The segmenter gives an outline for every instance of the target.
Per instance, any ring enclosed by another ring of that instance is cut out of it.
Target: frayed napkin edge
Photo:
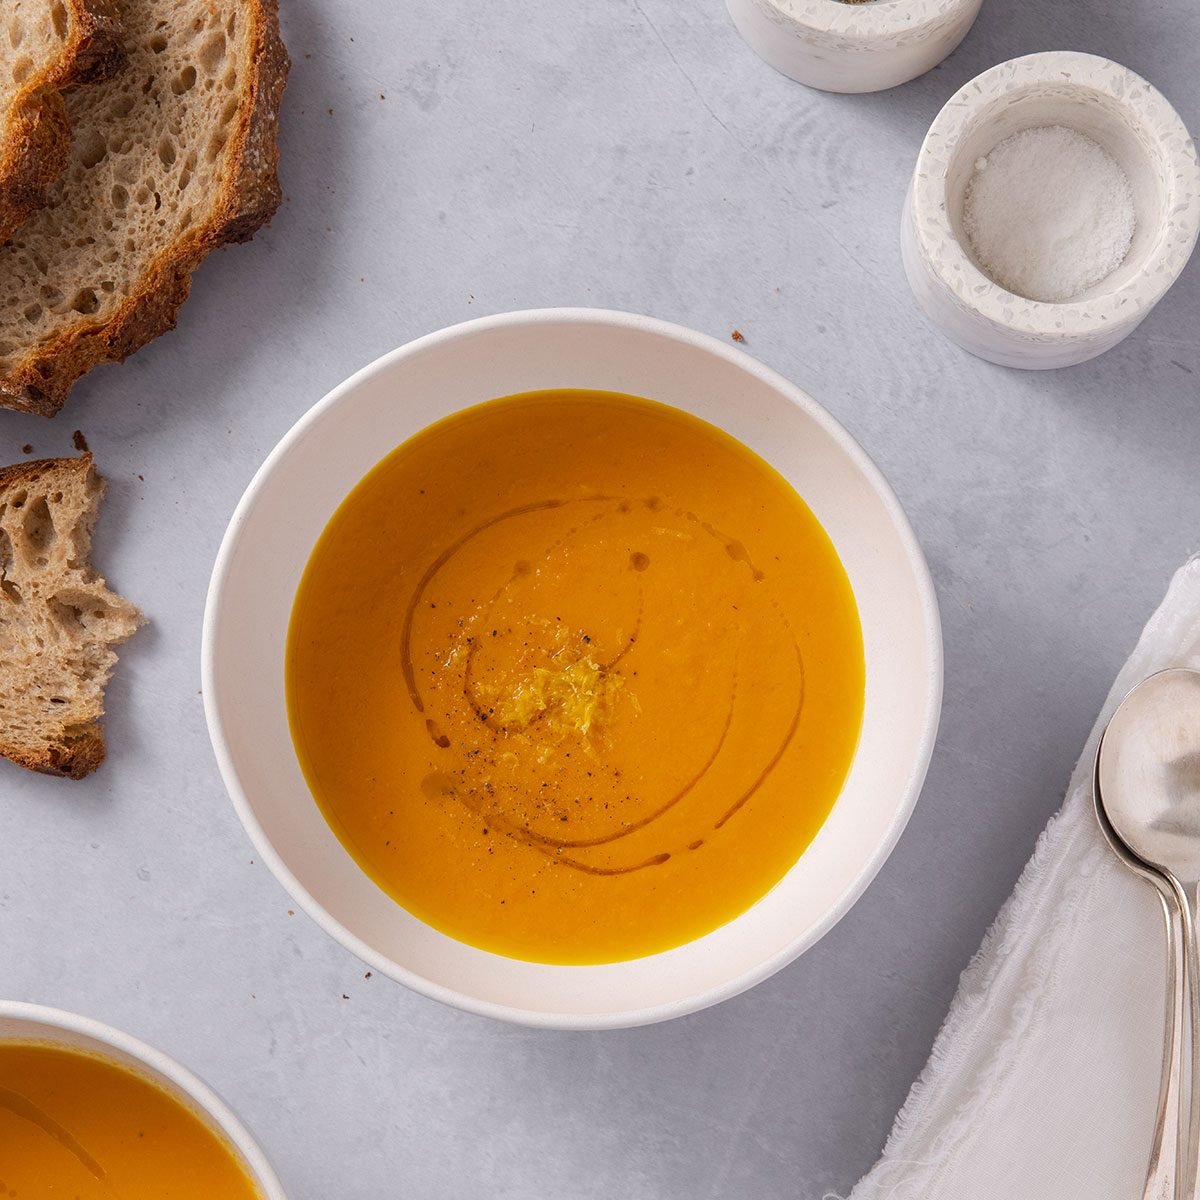
[[[1088,800],[1096,746],[1112,712],[1136,683],[1149,674],[1173,664],[1182,666],[1189,640],[1194,647],[1200,640],[1200,554],[1194,554],[1175,572],[1163,598],[1144,627],[1130,655],[1116,677],[1073,770],[1060,809],[1049,819],[1016,883],[963,972],[946,1015],[933,1042],[929,1058],[912,1086],[894,1121],[879,1159],[845,1199],[836,1192],[824,1192],[823,1200],[869,1200],[863,1188],[878,1182],[873,1178],[881,1169],[933,1166],[940,1157],[935,1139],[929,1159],[909,1160],[896,1154],[914,1126],[931,1088],[962,1059],[962,1048],[956,1045],[957,1035],[975,1008],[985,1000],[989,986],[1006,964],[1005,946],[1028,904],[1035,902],[1026,883],[1040,875],[1058,849],[1058,833],[1064,829],[1068,835],[1076,830],[1063,825],[1063,817],[1080,797],[1081,786],[1087,786]],[[1170,622],[1185,619],[1185,626],[1174,632],[1173,646],[1151,651],[1152,644],[1171,633]],[[906,1181],[897,1179],[886,1195],[898,1199]],[[1007,1039],[1001,1038],[996,1047],[1001,1050]],[[1152,665],[1143,660],[1155,658],[1160,660]],[[1191,629],[1185,632],[1189,612]]]

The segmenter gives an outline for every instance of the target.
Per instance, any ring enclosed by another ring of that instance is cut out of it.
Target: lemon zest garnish
[[[507,727],[524,727],[540,716],[546,731],[554,734],[575,733],[586,738],[611,715],[615,699],[625,683],[620,675],[608,671],[588,656],[566,664],[533,668],[496,706],[495,716],[500,724]]]

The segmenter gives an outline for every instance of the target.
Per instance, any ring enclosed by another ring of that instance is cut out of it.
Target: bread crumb
[[[87,441],[82,432],[77,429],[72,433],[72,442],[76,450],[82,453],[88,452],[89,448]]]
[[[734,342],[741,343],[745,343],[746,339],[739,329],[734,328],[731,333],[731,338]]]
[[[22,446],[22,454],[28,455],[33,453],[33,448],[32,444],[26,444]]]

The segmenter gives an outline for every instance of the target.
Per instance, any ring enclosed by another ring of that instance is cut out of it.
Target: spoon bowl
[[[1143,862],[1178,879],[1184,886],[1200,881],[1200,672],[1173,668],[1151,676],[1134,688],[1119,706],[1104,735],[1099,752],[1097,778],[1104,811],[1120,839]]]

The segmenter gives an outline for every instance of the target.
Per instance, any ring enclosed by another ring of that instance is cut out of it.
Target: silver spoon
[[[1100,743],[1096,773],[1097,806],[1111,823],[1112,830],[1161,890],[1164,882],[1179,918],[1182,934],[1172,970],[1178,975],[1178,953],[1182,950],[1184,961],[1183,977],[1189,1001],[1192,1055],[1200,1045],[1200,969],[1195,932],[1197,916],[1194,906],[1200,902],[1200,672],[1174,668],[1149,677],[1130,692],[1112,718]],[[1190,1084],[1186,1139],[1182,1133],[1182,1111],[1180,1115],[1180,1165],[1175,1195],[1194,1200],[1197,1180],[1197,1160],[1200,1149],[1200,1070],[1191,1069],[1190,1059],[1176,1052],[1160,1097],[1160,1119],[1172,1124],[1162,1109],[1163,1096],[1181,1095],[1185,1082]],[[1169,996],[1174,996],[1177,988],[1169,984]]]
[[[1167,955],[1167,972],[1164,1025],[1165,1031],[1160,1089],[1143,1200],[1174,1200],[1177,1194],[1176,1184],[1184,1175],[1180,1073],[1179,1068],[1183,1050],[1185,961],[1176,898],[1165,878],[1135,857],[1113,829],[1104,808],[1099,783],[1099,757],[1098,753],[1093,795],[1098,824],[1110,847],[1126,866],[1156,888],[1164,919]]]

